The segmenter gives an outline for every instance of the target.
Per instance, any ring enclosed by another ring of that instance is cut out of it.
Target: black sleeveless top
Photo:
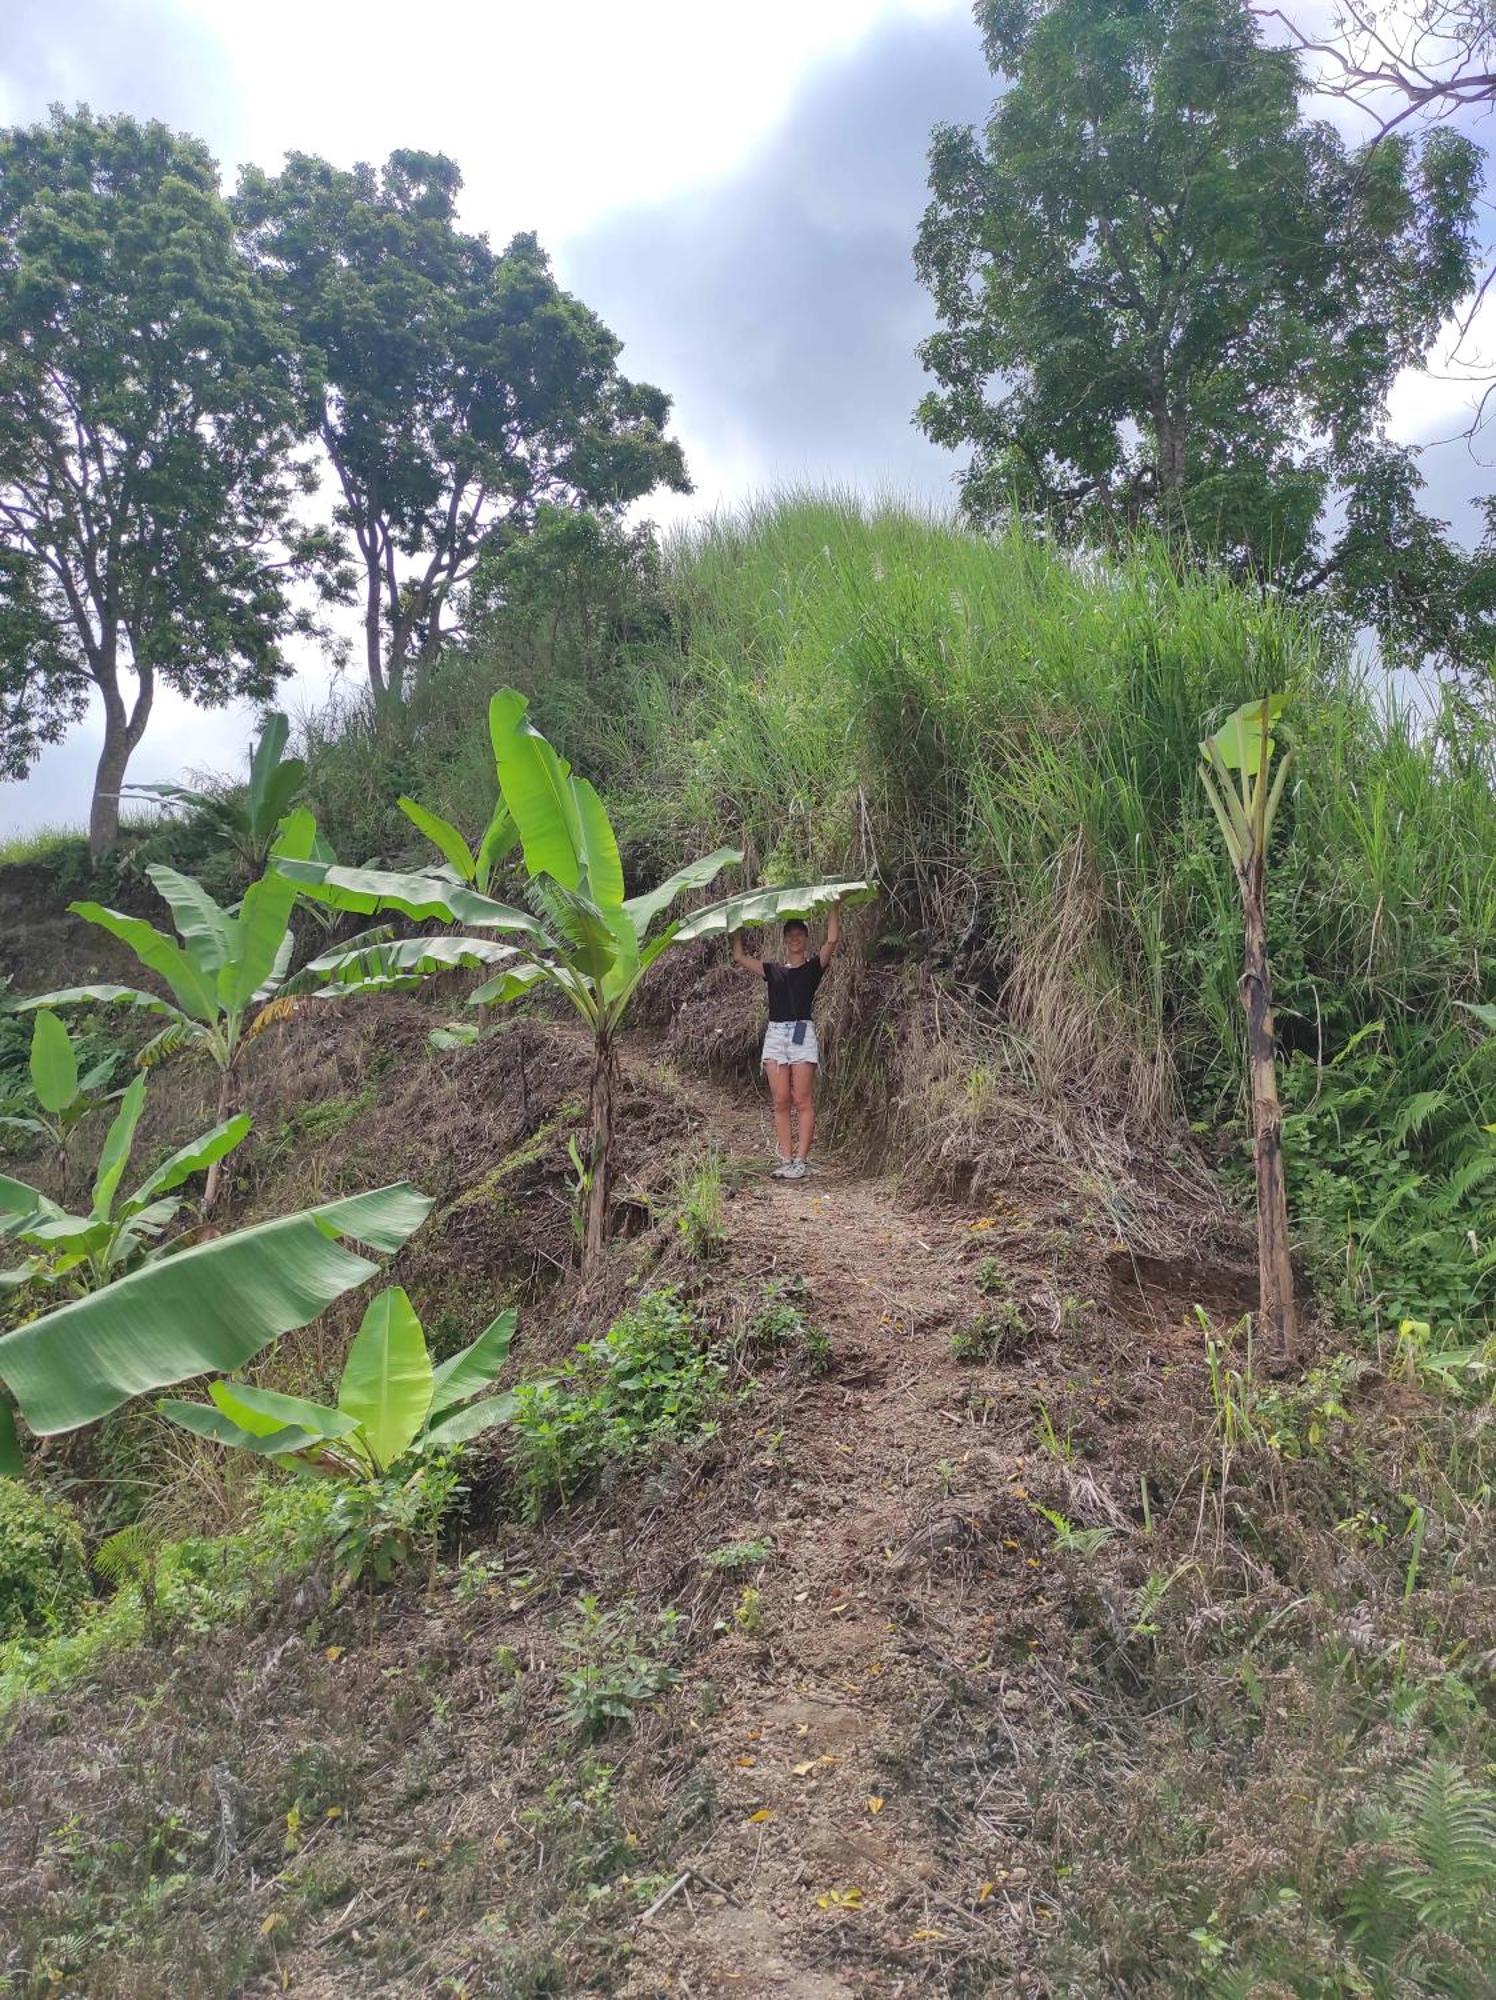
[[[763,968],[769,999],[769,1019],[771,1023],[789,1023],[810,1019],[814,997],[826,970],[816,954],[797,967],[765,960]]]

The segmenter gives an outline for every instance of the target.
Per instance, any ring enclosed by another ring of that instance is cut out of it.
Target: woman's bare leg
[[[815,1118],[814,1111],[814,1093],[816,1066],[810,1062],[790,1065],[790,1094],[796,1121],[798,1142],[796,1156],[802,1163],[807,1159],[813,1139]]]
[[[763,1066],[767,1077],[771,1099],[777,1152],[781,1161],[789,1161],[794,1155],[791,1121],[792,1099],[791,1072],[789,1066],[773,1061],[766,1061]]]

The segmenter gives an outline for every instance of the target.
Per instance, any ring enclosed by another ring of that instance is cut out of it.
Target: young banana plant
[[[346,1358],[335,1407],[265,1390],[237,1380],[217,1380],[209,1386],[210,1404],[165,1399],[157,1406],[164,1417],[197,1435],[316,1471],[358,1480],[379,1478],[403,1459],[440,1446],[464,1442],[510,1420],[516,1404],[513,1394],[488,1395],[505,1364],[517,1321],[513,1308],[501,1313],[464,1351],[433,1367],[420,1320],[403,1288],[391,1287],[372,1299]]]
[[[502,802],[518,832],[530,909],[513,907],[444,874],[404,874],[347,868],[288,857],[277,864],[298,890],[335,908],[364,914],[393,911],[513,941],[497,949],[495,973],[469,996],[469,1005],[509,1003],[543,982],[562,994],[585,1023],[592,1042],[583,1266],[590,1270],[604,1249],[611,1210],[618,1037],[634,994],[650,966],[669,945],[748,923],[808,914],[837,900],[871,892],[863,882],[828,882],[751,892],[655,929],[678,895],[710,884],[725,867],[742,861],[739,849],[724,847],[682,868],[649,892],[627,897],[617,837],[600,798],[527,720],[527,700],[517,692],[504,689],[490,702],[489,727]],[[398,948],[414,952],[436,941],[417,938]]]
[[[119,1094],[105,1091],[118,1059],[111,1053],[80,1075],[76,1048],[63,1022],[54,1014],[42,1008],[35,1016],[29,1053],[30,1098],[11,1099],[15,1109],[0,1116],[0,1132],[14,1132],[45,1141],[57,1152],[64,1176],[68,1166],[68,1145],[74,1131],[83,1118]]]
[[[15,1413],[40,1437],[68,1433],[108,1414],[132,1399],[207,1374],[229,1373],[245,1365],[274,1338],[308,1324],[343,1293],[377,1276],[379,1267],[363,1251],[390,1254],[398,1250],[428,1214],[432,1201],[405,1182],[344,1198],[141,1260],[133,1269],[0,1335],[0,1472],[15,1475],[23,1469]],[[148,1182],[136,1194],[149,1193],[148,1208],[166,1189]],[[170,1179],[177,1165],[168,1161],[158,1172]]]
[[[1241,898],[1244,924],[1244,959],[1238,987],[1246,1022],[1253,1115],[1261,1319],[1281,1360],[1291,1359],[1298,1335],[1282,1147],[1282,1116],[1276,1076],[1275,1035],[1266,929],[1265,860],[1274,822],[1293,754],[1285,751],[1272,770],[1276,747],[1272,731],[1287,701],[1284,695],[1272,695],[1240,707],[1215,734],[1200,743],[1199,774],[1223,835]]]
[[[176,938],[144,920],[87,901],[70,904],[72,911],[120,939],[163,984],[170,998],[157,991],[103,983],[63,989],[16,1003],[19,1009],[50,1009],[92,1004],[132,1006],[165,1017],[166,1024],[145,1046],[136,1060],[146,1069],[183,1050],[209,1059],[219,1070],[218,1120],[228,1119],[235,1107],[240,1059],[246,1047],[266,1028],[290,1017],[306,999],[333,999],[355,990],[412,984],[436,970],[486,966],[505,954],[485,940],[429,938],[386,949],[387,926],[329,950],[292,975],[294,883],[274,867],[252,883],[235,911],[226,910],[194,879],[159,864],[146,872],[171,911]],[[271,854],[277,862],[308,858],[316,851],[316,827],[310,813],[300,808],[287,817]],[[204,1195],[203,1214],[213,1214],[221,1187],[220,1162],[213,1162]]]
[[[101,1151],[88,1215],[72,1215],[40,1191],[20,1181],[0,1176],[0,1237],[26,1245],[34,1254],[21,1265],[0,1272],[0,1289],[9,1290],[28,1283],[64,1284],[77,1293],[94,1291],[110,1283],[146,1255],[179,1212],[183,1199],[175,1194],[196,1173],[207,1171],[242,1142],[251,1127],[249,1117],[241,1115],[222,1123],[172,1154],[128,1195],[119,1195],[146,1095],[146,1077],[139,1073],[124,1094]]]
[[[166,805],[185,807],[207,820],[235,854],[246,873],[252,877],[262,873],[280,827],[302,789],[306,771],[303,760],[284,756],[291,726],[285,713],[273,712],[266,716],[250,760],[248,784],[243,790],[211,790],[172,783],[141,784],[125,788],[130,795],[152,798]]]

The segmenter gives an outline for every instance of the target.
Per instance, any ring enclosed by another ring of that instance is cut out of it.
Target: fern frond
[[[1448,1092],[1441,1090],[1425,1090],[1413,1094],[1400,1105],[1390,1127],[1391,1140],[1394,1145],[1402,1143],[1407,1138],[1424,1131],[1435,1117],[1449,1105]]]
[[[157,1538],[143,1523],[135,1522],[113,1533],[100,1544],[93,1558],[94,1568],[103,1579],[117,1586],[123,1583],[140,1583],[154,1571]]]

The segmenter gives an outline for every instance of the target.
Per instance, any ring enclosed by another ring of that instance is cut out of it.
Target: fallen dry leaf
[[[764,1808],[756,1811],[750,1815],[745,1823],[751,1825],[766,1822],[774,1818],[773,1809]]]
[[[885,1804],[885,1799],[880,1796],[869,1796],[866,1801],[866,1806],[869,1813],[876,1814],[881,1813]]]
[[[834,1889],[816,1898],[817,1907],[824,1910],[837,1909],[861,1909],[863,1892],[860,1888]]]

